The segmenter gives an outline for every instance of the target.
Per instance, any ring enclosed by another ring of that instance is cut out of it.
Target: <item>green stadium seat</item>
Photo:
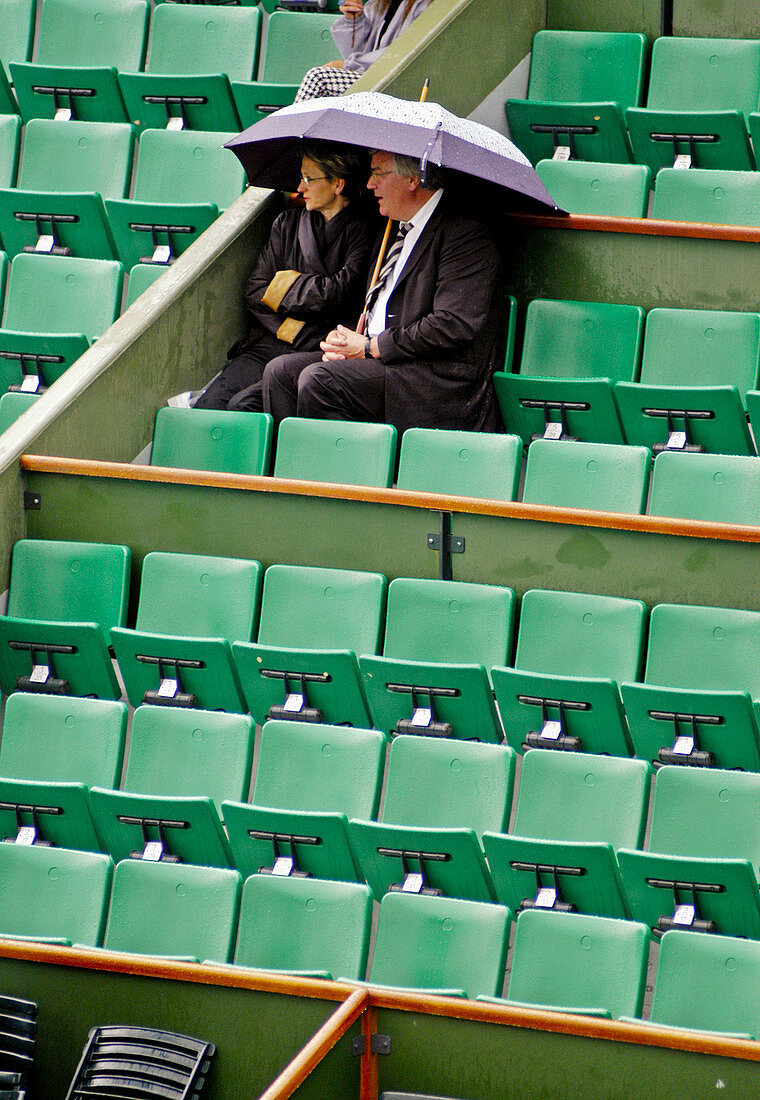
[[[653,46],[646,108],[630,107],[626,112],[626,121],[635,159],[649,166],[655,174],[663,167],[748,170],[754,168],[754,160],[750,146],[747,122],[748,113],[757,110],[760,99],[760,42],[734,39],[668,36],[657,39]]]
[[[264,413],[235,412],[165,407],[157,410],[150,461],[151,465],[254,475],[267,474],[269,469],[272,433],[272,416]]]
[[[380,822],[351,820],[351,840],[364,876],[377,899],[391,890],[422,894],[441,894],[477,901],[497,900],[479,840],[485,830],[501,832],[508,827],[515,767],[515,753],[502,746],[401,737],[391,744],[383,810]]]
[[[225,802],[222,810],[236,866],[245,877],[256,873],[361,882],[361,876],[349,843],[348,818],[375,819],[378,810],[385,755],[385,740],[379,731],[271,720],[263,726],[260,751],[251,803]]]
[[[250,81],[257,70],[262,13],[254,6],[232,6],[178,3],[161,3],[154,8],[148,54],[144,72],[120,72],[119,82],[130,119],[141,129],[156,128],[233,131],[241,126],[230,89],[230,79]]]
[[[557,156],[591,161],[630,162],[632,157],[623,117],[624,108],[640,103],[642,94],[647,42],[642,34],[552,30],[543,30],[534,35],[527,97],[523,100],[508,99],[505,106],[512,138],[534,164],[544,158]]]
[[[760,390],[756,389],[747,390],[746,398],[747,409],[752,431],[753,439],[760,439]]]
[[[301,566],[275,565],[266,570],[257,643],[233,643],[233,654],[248,708],[258,723],[274,718],[340,724],[362,727],[371,725],[357,655],[377,652],[380,641],[387,583],[382,574]]]
[[[145,264],[135,264],[129,271],[125,304],[125,310],[157,280],[165,269],[163,265]]]
[[[519,373],[494,372],[494,384],[507,431],[520,435],[526,445],[534,438],[563,439],[567,438],[593,442],[620,443],[625,442],[613,392],[614,382],[637,380],[645,311],[637,306],[536,299],[528,304],[524,342]]]
[[[735,454],[753,454],[754,450],[747,424],[746,393],[757,386],[760,360],[760,313],[655,308],[647,314],[640,380],[636,382],[619,382],[614,389],[627,441],[655,450],[702,451]]]
[[[760,226],[760,173],[753,171],[739,171],[696,169],[687,171],[667,168],[660,171],[657,176],[651,215],[653,219],[741,226]]]
[[[389,893],[381,900],[375,946],[369,977],[370,984],[422,990],[428,993],[460,996],[497,995],[503,983],[511,912],[502,906],[458,899]]]
[[[131,705],[148,704],[240,712],[246,709],[229,644],[234,640],[249,639],[255,633],[263,568],[254,560],[156,552],[146,555],[143,564],[135,630],[118,627],[110,636]]]
[[[654,465],[651,493],[648,511],[650,515],[711,521],[723,523],[759,525],[760,521],[760,465],[756,456],[742,455],[717,455],[693,454],[681,456],[665,451],[657,457]]]
[[[275,477],[315,481],[388,487],[392,484],[395,466],[396,444],[396,430],[392,425],[294,417],[289,417],[281,422],[278,433],[273,473]]]
[[[0,21],[0,54],[5,70],[6,77],[10,77],[9,60],[27,61],[31,59],[33,46],[37,11],[37,0],[2,0],[2,17]]]
[[[756,875],[760,860],[760,775],[715,769],[663,767],[656,773],[647,850],[620,847],[617,856],[632,917],[661,933],[673,929],[695,932],[706,932],[760,939],[760,897]]]
[[[372,912],[372,896],[365,884],[288,877],[284,878],[257,874],[249,877],[243,887],[237,940],[234,959],[236,965],[308,977],[331,978],[336,975],[351,979],[364,979],[366,970]]]
[[[652,455],[647,448],[612,444],[571,442],[560,440],[537,439],[529,447],[522,498],[523,502],[567,508],[577,508],[634,514],[643,513],[646,504]]]
[[[167,264],[183,253],[226,207],[242,194],[245,184],[245,174],[241,164],[232,152],[224,148],[224,142],[232,137],[233,133],[189,131],[144,130],[139,139],[132,195],[131,199],[106,199],[106,207],[118,254],[127,269],[144,262]]]
[[[43,0],[40,19],[35,63],[10,60],[9,66],[23,121],[38,117],[65,120],[127,122],[128,118],[117,80],[117,70],[133,71],[142,69],[147,37],[150,4],[145,0],[111,0],[105,9],[97,0]]]
[[[106,950],[175,958],[191,962],[210,961],[224,963],[230,961],[236,930],[242,881],[237,871],[219,868],[123,860],[115,868],[103,946]]]
[[[16,188],[0,190],[0,238],[9,257],[25,250],[57,255],[74,255],[115,260],[116,252],[102,197],[123,197],[127,192],[131,175],[134,140],[133,128],[125,123],[100,123],[78,122],[66,128],[49,119],[32,119],[25,128],[23,154]]]
[[[503,740],[488,670],[509,660],[516,598],[512,589],[499,586],[426,579],[396,578],[389,587],[383,657],[364,655],[359,660],[374,726],[390,734],[415,734],[492,742]]]
[[[5,694],[17,690],[118,699],[121,694],[108,651],[109,628],[124,621],[127,608],[131,555],[127,546],[46,540],[18,540],[13,549],[7,614],[0,617],[0,685]]]
[[[659,604],[652,609],[645,670],[642,683],[621,683],[621,692],[636,756],[661,763],[760,771],[760,735],[758,731],[758,709],[760,697],[760,612],[668,604]]]
[[[632,755],[618,683],[638,679],[643,658],[646,616],[646,606],[640,601],[599,595],[532,589],[522,597],[516,652],[512,668],[493,667],[492,674],[498,706],[508,743],[520,753],[527,747],[578,750],[622,756]]]
[[[515,911],[535,909],[577,912],[613,918],[629,917],[614,849],[625,846],[636,847],[642,843],[646,824],[651,767],[642,761],[573,753],[548,753],[533,749],[524,755],[515,818],[511,834],[483,833],[483,844],[499,900]]]
[[[0,187],[11,187],[15,184],[17,172],[21,133],[21,119],[15,114],[0,114]]]
[[[0,434],[13,424],[38,398],[39,394],[33,393],[8,392],[0,396]]]
[[[571,213],[630,218],[643,218],[647,215],[652,179],[651,170],[644,165],[595,163],[580,161],[547,160],[538,161],[536,171],[557,205]]]
[[[123,281],[123,266],[116,261],[74,257],[36,255],[21,253],[11,263],[0,339],[0,392],[12,388],[30,392],[38,392],[53,383],[116,319],[120,309]],[[29,331],[32,323],[36,326],[37,331]]]
[[[513,501],[516,496],[522,458],[522,441],[516,436],[497,433],[484,433],[425,428],[409,428],[402,435],[397,483],[397,489],[418,492],[429,492],[506,501]]]

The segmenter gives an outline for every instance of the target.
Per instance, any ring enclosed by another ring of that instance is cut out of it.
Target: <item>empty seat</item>
[[[632,158],[623,118],[625,108],[639,103],[641,99],[647,42],[641,34],[551,30],[543,30],[534,35],[528,88],[526,100],[508,99],[505,106],[512,138],[534,163],[563,149],[574,159],[628,163]]]
[[[396,578],[389,587],[383,655],[379,658],[365,653],[359,660],[374,726],[388,733],[417,734],[498,742],[503,740],[488,669],[507,660],[511,651],[515,596],[512,589],[499,586],[426,579]]]
[[[56,694],[88,695],[118,699],[121,693],[108,652],[110,626],[121,624],[126,616],[131,555],[128,547],[118,545],[40,540],[18,540],[13,548],[7,615],[0,617],[0,684],[6,694],[18,689]]]
[[[671,452],[659,454],[654,465],[651,494],[648,511],[651,515],[692,519],[737,524],[760,525],[760,465],[756,456],[738,455],[676,455]]]
[[[507,431],[519,434],[525,443],[542,436],[553,440],[567,438],[609,443],[623,443],[624,439],[613,392],[614,382],[637,380],[644,319],[643,308],[628,305],[535,299],[529,303],[526,315],[525,335],[519,373],[495,372],[494,383]]]
[[[11,187],[15,185],[17,171],[21,132],[21,119],[16,115],[10,114],[4,115],[0,114],[0,187]]]
[[[573,753],[549,753],[533,750],[524,755],[515,818],[511,834],[485,832],[482,839],[499,900],[515,911],[534,909],[580,912],[613,918],[629,917],[614,850],[622,846],[635,847],[642,843],[646,823],[651,767],[642,761]]]
[[[594,163],[579,161],[541,160],[536,166],[536,170],[557,206],[572,213],[633,218],[643,218],[647,215],[652,178],[651,170],[644,165]]]
[[[158,410],[156,415],[150,465],[257,475],[268,474],[270,458],[272,430],[272,417],[266,413],[235,412],[165,407]]]
[[[703,451],[736,454],[753,454],[754,450],[747,424],[746,393],[757,385],[760,356],[760,314],[747,312],[669,309],[655,308],[647,314],[640,378],[638,382],[619,381],[614,390],[628,442],[648,446],[654,450]]]
[[[598,595],[531,589],[522,598],[514,664],[509,668],[496,667],[491,670],[498,706],[508,743],[521,753],[525,747],[576,749],[624,756],[632,753],[619,690],[619,682],[638,679],[643,658],[646,606],[640,601]]]
[[[667,168],[660,171],[657,177],[651,215],[655,219],[742,226],[760,226],[760,176],[759,172],[698,169],[687,171]]]
[[[37,1029],[38,1005],[34,1002],[10,996],[0,996],[0,1085],[5,1092],[5,1100],[24,1100],[27,1091],[31,1089],[34,1072],[34,1052]]]
[[[289,417],[282,421],[279,428],[273,473],[275,477],[387,487],[391,485],[395,466],[396,430],[392,425],[315,419],[300,417]]]
[[[30,60],[32,55],[37,8],[37,0],[3,0],[1,7],[2,13],[0,20],[0,56],[5,68],[6,76],[10,76],[8,65],[10,59],[20,61]]]
[[[643,512],[646,503],[652,456],[647,448],[610,444],[573,442],[538,439],[529,446],[522,500],[526,503],[636,514]]]
[[[411,427],[405,431],[401,443],[397,483],[397,489],[509,501],[515,500],[522,456],[522,442],[518,437],[509,435]]]
[[[125,309],[132,305],[134,301],[148,289],[158,279],[165,269],[164,265],[144,264],[137,263],[129,271],[125,304]]]
[[[0,397],[0,434],[13,424],[38,398],[38,393],[7,392]]]

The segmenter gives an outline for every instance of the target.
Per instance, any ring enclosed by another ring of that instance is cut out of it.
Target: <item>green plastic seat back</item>
[[[246,128],[283,106],[292,105],[299,87],[299,82],[281,83],[269,83],[261,81],[232,81],[231,86],[234,103],[242,126]]]
[[[143,263],[138,263],[133,266],[129,272],[125,308],[127,308],[155,282],[166,269],[163,265]]]
[[[654,464],[648,513],[652,515],[741,524],[760,524],[760,472],[756,456],[688,453],[682,454],[666,451],[657,456]]]
[[[747,859],[756,870],[760,864],[760,775],[755,773],[684,767],[664,767],[659,769],[655,777],[648,846],[649,852],[717,859]]]
[[[44,333],[81,333],[92,339],[102,334],[118,317],[123,283],[123,266],[115,261],[73,257],[22,254],[15,256],[11,264],[3,321],[3,328],[28,332],[33,323],[34,331]]]
[[[238,914],[241,879],[237,871],[219,868],[147,862],[127,859],[118,863],[114,872],[110,907],[103,946],[109,950],[173,956],[224,963],[230,961]]]
[[[146,72],[167,74],[182,73],[204,74],[225,73],[230,79],[251,80],[255,75],[260,35],[261,13],[256,7],[234,7],[163,3],[155,8],[152,21],[150,44],[145,68]]]
[[[260,644],[295,648],[350,649],[357,654],[377,652],[385,602],[386,579],[379,573],[302,566],[272,565],[265,572],[258,638]]]
[[[32,119],[26,124],[23,151],[19,173],[18,188],[56,192],[77,191],[94,191],[105,197],[122,197],[127,193],[131,175],[134,138],[133,128],[128,123],[74,122],[64,127],[52,119]]]
[[[78,782],[88,785],[117,786],[120,782],[127,727],[127,708],[124,703],[106,700],[58,697],[53,695],[13,692],[7,700],[0,746],[0,775],[22,779],[58,782]]]
[[[314,812],[342,813],[349,817],[373,820],[377,815],[385,754],[385,739],[378,731],[284,721],[270,721],[262,729],[260,751],[251,801],[254,805]]]
[[[224,799],[246,800],[250,784],[254,741],[254,724],[248,715],[165,707],[141,706],[134,711],[123,789],[127,791],[159,795],[184,796],[210,796],[219,808]]]
[[[322,971],[334,978],[361,979],[365,977],[372,910],[372,896],[366,885],[313,879],[285,878],[257,874],[248,878],[243,886],[238,933],[234,962],[238,965],[257,968],[294,971]]]
[[[582,593],[569,593],[532,589],[525,593],[522,599],[514,668],[566,676],[606,677],[617,681],[638,679],[643,654],[646,607],[641,601]]]
[[[425,827],[470,827],[479,834],[486,830],[503,831],[509,822],[515,767],[515,753],[505,746],[441,740],[410,736],[396,738],[391,744],[385,794],[381,820],[386,823]]]
[[[21,133],[21,119],[16,115],[0,115],[0,186],[9,188],[15,186]]]
[[[0,55],[6,67],[6,74],[10,76],[7,64],[9,60],[29,61],[32,55],[37,9],[37,0],[3,0],[1,7],[0,26]]]
[[[535,100],[570,101],[614,101],[624,107],[638,104],[641,98],[647,41],[642,34],[552,30],[542,30],[534,35],[527,99]]]
[[[159,552],[150,552],[143,561],[136,629],[141,632],[208,638],[223,638],[229,640],[250,640],[257,621],[262,571],[261,563],[252,560]]]
[[[646,217],[652,180],[651,169],[644,165],[618,164],[575,160],[557,161],[546,159],[536,164],[536,171],[557,205],[571,213],[637,218]]]
[[[87,946],[97,946],[101,944],[113,866],[110,857],[104,854],[56,848],[2,844],[0,848],[0,935],[31,937]]]
[[[516,814],[512,832],[515,836],[609,843],[614,847],[638,847],[643,840],[648,804],[651,769],[646,761],[575,753],[565,753],[534,749],[524,755],[517,800]]]
[[[645,509],[652,456],[647,448],[613,444],[555,441],[538,439],[529,446],[522,500],[527,503],[638,514]]]
[[[274,11],[268,21],[261,75],[261,80],[270,83],[290,84],[300,82],[307,68],[321,65],[335,58],[336,49],[330,30],[336,16],[328,14]]]
[[[713,690],[746,691],[756,698],[760,697],[760,613],[754,611],[669,604],[658,604],[651,611],[644,682],[654,685]]]
[[[470,997],[498,994],[503,980],[511,912],[502,906],[456,899],[395,893],[386,894],[381,903],[373,958],[369,978],[372,984],[390,985],[419,989],[460,990]]]
[[[653,44],[647,99],[647,108],[680,111],[711,111],[723,109],[739,109],[745,114],[757,110],[760,97],[760,42],[725,38],[675,37],[659,37]]]
[[[39,395],[34,393],[9,392],[3,394],[0,398],[0,434],[3,432],[37,400]]]
[[[241,194],[245,186],[245,172],[239,160],[232,151],[224,148],[224,143],[234,137],[233,133],[215,132],[154,130],[148,129],[141,134],[138,144],[132,199],[144,202],[171,204],[215,203],[220,209],[225,209]]]
[[[131,553],[128,547],[111,544],[23,539],[14,544],[7,615],[11,617],[66,622],[98,623],[107,643],[109,627],[123,624],[126,614],[129,589]]]
[[[289,417],[281,422],[278,433],[274,470],[275,477],[388,487],[392,484],[396,447],[396,430],[392,425]]]
[[[614,1018],[639,1015],[643,1004],[651,933],[645,924],[580,914],[526,909],[517,919],[507,996],[509,1000],[568,1009],[605,1009]]]
[[[747,390],[756,388],[760,363],[760,313],[744,312],[655,308],[646,315],[640,382],[648,385],[677,386],[697,383],[701,386],[736,386],[743,400]]]
[[[752,171],[702,170],[697,171],[663,168],[657,175],[651,217],[658,219],[744,226],[760,226],[760,174]]]
[[[410,428],[405,431],[401,441],[397,489],[511,501],[515,499],[522,456],[522,442],[517,436],[492,433],[483,433],[423,428]]]
[[[516,600],[513,590],[505,587],[461,582],[397,577],[389,586],[383,654],[387,657],[433,662],[481,664],[488,668],[506,663],[511,647],[513,622]]]
[[[528,304],[520,372],[524,376],[546,378],[609,378],[614,381],[635,380],[638,372],[644,317],[644,310],[637,306],[535,299]]]
[[[256,475],[267,474],[269,466],[272,432],[272,418],[269,414],[163,407],[156,414],[150,465],[174,467]]]
[[[142,69],[146,42],[150,5],[146,0],[114,0],[105,7],[96,0],[43,0],[40,21],[36,60],[37,65],[98,66],[111,66],[123,71],[136,71]]]

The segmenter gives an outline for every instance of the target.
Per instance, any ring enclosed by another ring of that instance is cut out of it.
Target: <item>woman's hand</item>
[[[355,17],[362,14],[363,10],[363,0],[345,0],[338,6],[341,12],[344,16]]]
[[[344,68],[344,62],[341,58],[340,60],[335,60],[326,62],[325,65],[327,67],[332,67],[340,69]]]

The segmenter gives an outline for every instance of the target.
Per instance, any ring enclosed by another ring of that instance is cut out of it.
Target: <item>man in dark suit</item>
[[[400,433],[410,426],[494,430],[498,417],[491,377],[503,339],[503,303],[497,287],[500,268],[498,252],[486,228],[446,202],[440,172],[432,167],[423,186],[418,161],[385,152],[374,152],[368,186],[378,198],[380,214],[399,222],[396,238],[392,240],[376,288],[369,291],[363,333],[340,325],[321,342],[322,356],[311,353],[282,355],[268,363],[264,376],[264,406],[277,421],[292,415],[362,421],[380,421],[394,424]]]

